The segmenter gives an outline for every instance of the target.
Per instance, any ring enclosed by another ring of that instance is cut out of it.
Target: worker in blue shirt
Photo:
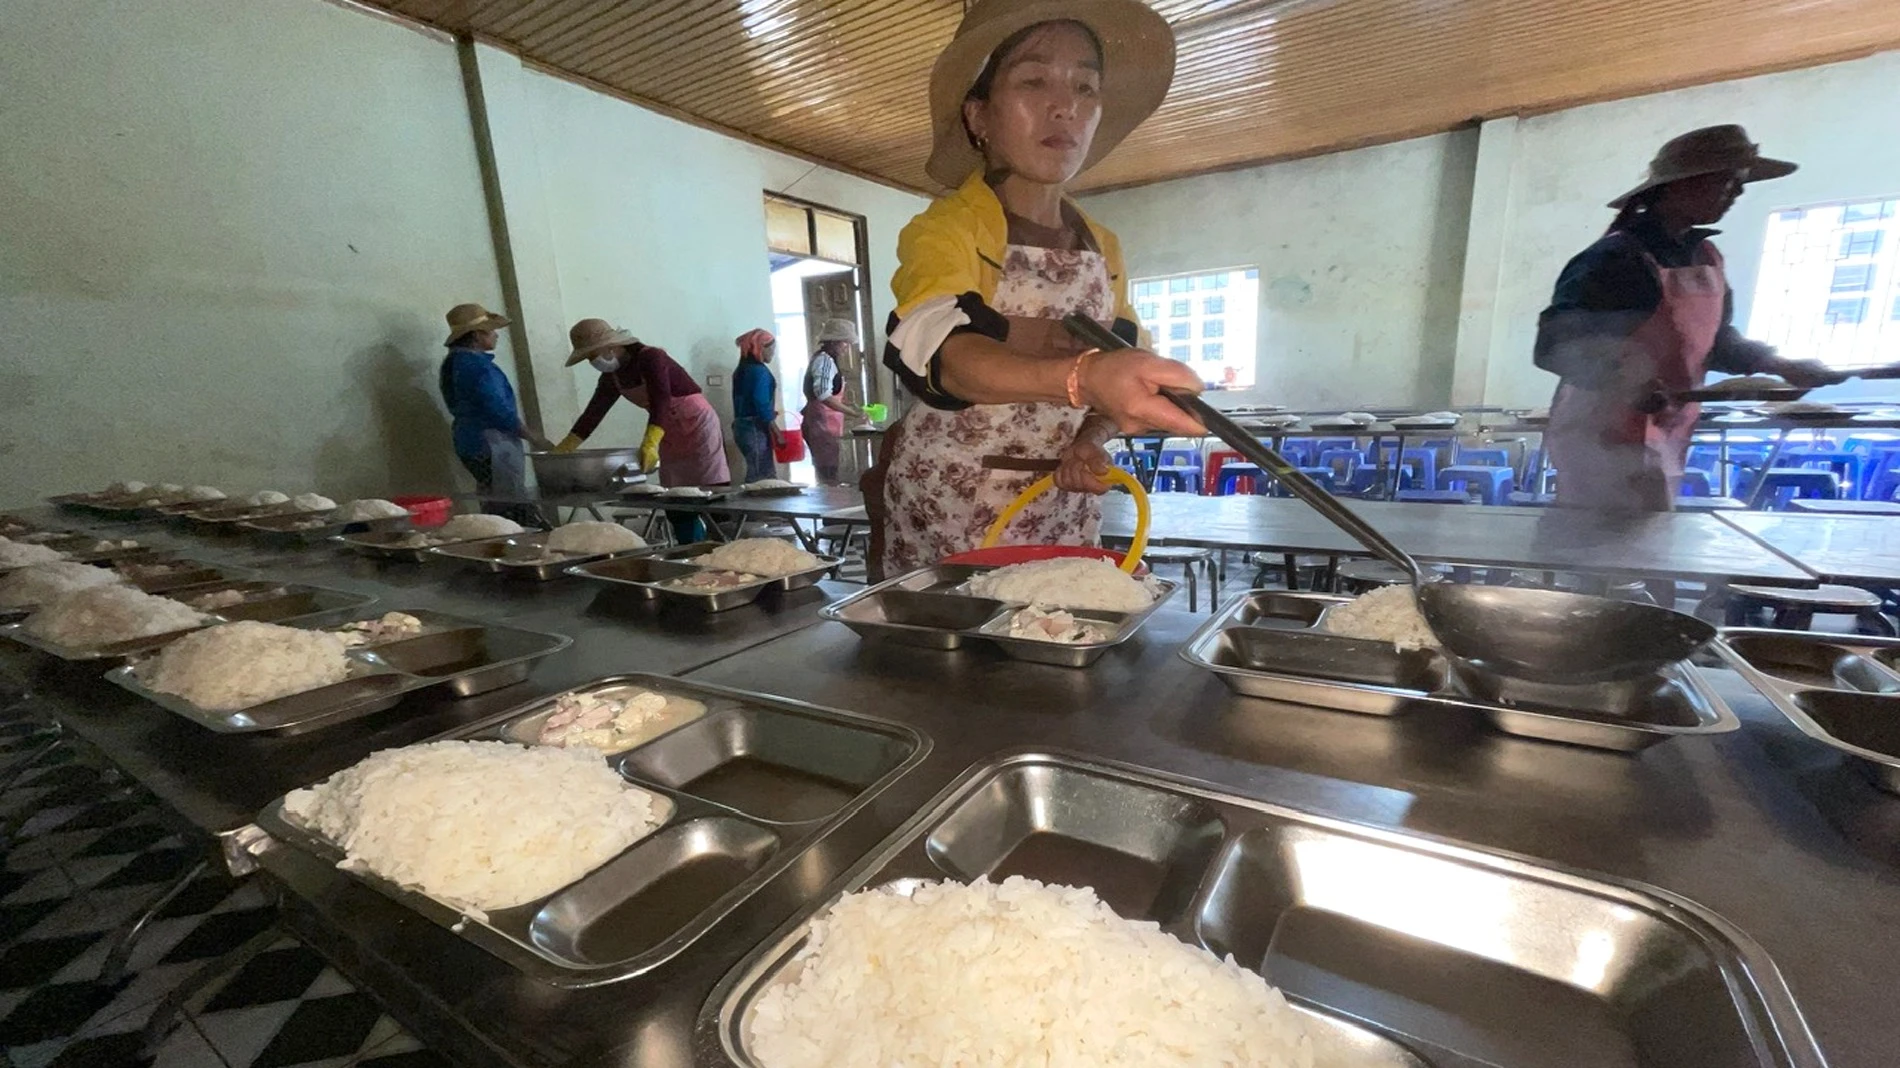
[[[768,366],[775,352],[775,337],[764,329],[754,329],[735,339],[741,357],[732,379],[734,437],[745,463],[744,482],[749,483],[777,476],[773,450],[780,443],[781,433],[777,425],[776,380]]]
[[[492,356],[500,328],[511,324],[507,317],[473,303],[458,305],[447,313],[448,351],[439,368],[439,388],[452,417],[452,442],[457,457],[475,479],[485,511],[515,519],[525,525],[542,525],[538,510],[528,503],[524,440],[545,450],[547,443],[522,424],[513,387]]]

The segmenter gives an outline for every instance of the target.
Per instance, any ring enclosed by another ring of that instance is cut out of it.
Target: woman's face
[[[971,132],[982,141],[989,169],[1001,169],[1030,181],[1051,185],[1065,183],[1083,167],[1101,116],[1101,64],[1094,41],[1084,28],[1073,22],[1057,22],[1038,27],[1001,59],[988,100],[965,102],[965,115]]]
[[[492,351],[498,343],[498,332],[494,330],[478,330],[471,332],[468,336],[468,340],[471,347],[479,351]]]
[[[1733,206],[1743,190],[1743,174],[1739,172],[1718,172],[1679,180],[1666,186],[1658,203],[1670,216],[1693,226],[1711,225],[1721,220]]]

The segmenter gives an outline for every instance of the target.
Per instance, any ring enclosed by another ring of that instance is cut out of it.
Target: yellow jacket
[[[954,298],[975,291],[986,304],[994,301],[1007,248],[1007,223],[1001,203],[978,170],[953,193],[935,201],[902,229],[897,244],[898,266],[891,283],[897,302],[896,316],[900,320],[925,301],[944,296]],[[1119,241],[1114,234],[1078,210],[1106,261],[1116,301],[1115,317],[1133,324],[1140,322],[1129,298],[1129,286]]]

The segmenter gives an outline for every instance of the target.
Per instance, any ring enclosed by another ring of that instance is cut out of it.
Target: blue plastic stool
[[[1198,465],[1165,465],[1155,470],[1153,492],[1185,492],[1199,494],[1202,476]]]
[[[1235,495],[1238,491],[1238,483],[1243,479],[1247,481],[1249,494],[1259,492],[1264,483],[1264,475],[1258,465],[1243,462],[1239,463],[1230,462],[1222,466],[1217,477],[1215,492],[1218,496]]]
[[[1469,499],[1463,492],[1442,490],[1402,490],[1397,492],[1397,500],[1404,502],[1418,502],[1460,504],[1469,504]]]
[[[1331,468],[1315,467],[1301,467],[1301,471],[1314,481],[1318,483],[1329,493],[1335,493],[1336,481],[1334,472]],[[1271,495],[1278,497],[1291,497],[1293,493],[1282,484],[1276,481],[1272,486]]]
[[[1802,468],[1824,468],[1836,474],[1846,495],[1851,498],[1857,497],[1860,491],[1866,459],[1859,453],[1841,450],[1816,450],[1798,450],[1784,455],[1780,462],[1782,466]]]
[[[1773,468],[1766,473],[1762,492],[1757,499],[1757,507],[1778,510],[1785,509],[1787,501],[1793,499],[1839,499],[1841,490],[1840,479],[1830,470],[1787,468]],[[1749,497],[1753,486],[1744,487],[1740,494],[1745,499]]]
[[[1473,466],[1483,466],[1509,468],[1512,466],[1509,450],[1501,448],[1459,448],[1455,454],[1458,465]]]
[[[1702,469],[1691,468],[1684,471],[1679,491],[1680,497],[1709,497],[1712,493],[1712,478],[1710,472]]]
[[[1364,454],[1356,449],[1334,449],[1322,450],[1316,464],[1308,465],[1333,471],[1336,480],[1349,481],[1354,473],[1365,460]]]
[[[1490,505],[1502,504],[1513,485],[1515,476],[1511,468],[1460,464],[1447,467],[1438,473],[1439,489],[1468,492],[1467,487],[1477,486],[1483,503]]]

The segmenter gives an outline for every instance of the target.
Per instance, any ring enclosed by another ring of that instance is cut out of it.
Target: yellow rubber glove
[[[643,471],[650,471],[656,468],[659,462],[659,445],[664,435],[663,428],[650,424],[646,429],[639,451],[640,466]]]
[[[570,433],[551,449],[554,453],[569,453],[577,450],[584,440],[575,434]]]

